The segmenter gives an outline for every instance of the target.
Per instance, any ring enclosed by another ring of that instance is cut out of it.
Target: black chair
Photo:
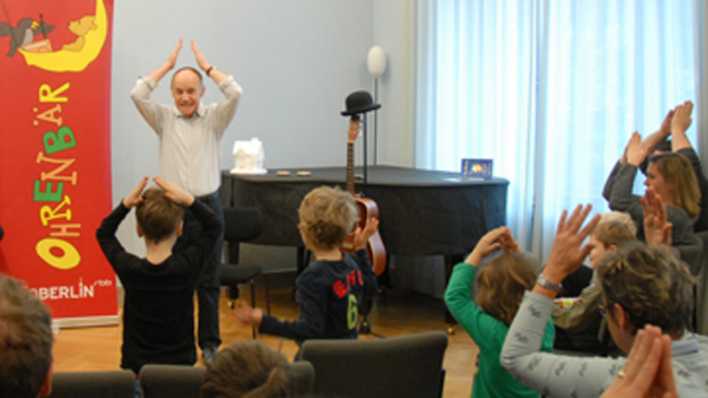
[[[163,397],[180,398],[191,398],[200,396],[200,390],[206,370],[204,368],[181,365],[161,365],[149,364],[142,367],[139,376],[144,398],[159,398]]]
[[[442,387],[444,382],[443,358],[447,343],[447,335],[442,332],[430,332],[420,334],[366,341],[362,340],[306,340],[302,347],[302,359],[311,363],[315,370],[315,395],[325,396],[382,398],[395,397],[420,398],[433,398],[441,396]]]
[[[692,270],[697,277],[698,282],[694,289],[695,303],[695,317],[696,323],[695,328],[698,333],[703,334],[708,334],[708,231],[703,231],[696,234],[703,243],[703,249],[701,257],[701,268],[698,270]]]
[[[307,396],[313,393],[315,382],[315,371],[313,365],[309,362],[303,360],[294,362],[291,364],[287,371],[290,382],[289,383],[291,387],[290,390],[293,396]]]
[[[262,267],[257,265],[247,265],[239,264],[239,243],[254,239],[262,233],[262,216],[257,208],[224,208],[225,223],[224,230],[224,239],[227,245],[226,262],[219,267],[220,283],[228,288],[229,306],[233,309],[234,301],[239,297],[238,284],[250,284],[251,296],[251,306],[256,307],[256,298],[255,279],[262,274]],[[266,298],[266,312],[270,315],[270,298],[267,278],[264,279]],[[254,325],[252,333],[254,339],[256,336],[256,329]]]
[[[48,396],[51,398],[78,398],[91,397],[114,398],[134,398],[135,378],[133,372],[126,370],[117,370],[115,371],[89,372],[59,372],[53,374],[52,393]]]

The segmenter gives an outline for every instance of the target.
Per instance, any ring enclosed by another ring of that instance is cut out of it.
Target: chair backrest
[[[228,243],[226,262],[234,265],[239,263],[239,243],[248,241],[254,239],[260,235],[262,231],[262,216],[260,212],[257,208],[238,207],[234,208],[224,208],[224,240]]]
[[[52,392],[49,398],[79,398],[90,397],[113,398],[130,398],[134,397],[135,379],[133,372],[126,370],[118,370],[114,371],[90,372],[58,372],[53,374]]]
[[[325,396],[381,398],[385,397],[430,398],[439,397],[443,381],[441,376],[444,352],[447,346],[447,335],[442,332],[430,332],[420,334],[369,341],[357,340],[309,340],[304,343],[302,349],[302,358],[313,364],[315,371],[315,393]]]
[[[704,259],[703,255],[704,247],[702,236],[697,234],[691,237],[691,242],[688,244],[675,246],[679,252],[679,256],[689,267],[689,269],[694,276],[698,276],[703,267]]]
[[[314,392],[315,380],[315,370],[313,366],[310,362],[303,360],[291,363],[288,372],[291,388],[291,392],[296,396],[306,396]]]
[[[224,240],[228,242],[245,242],[253,239],[259,236],[262,230],[262,216],[260,212],[257,208],[239,207],[234,208],[224,208],[224,221],[225,225],[224,236]]]
[[[169,397],[174,398],[192,398],[199,397],[201,387],[205,372],[204,368],[195,367],[183,365],[154,365],[144,365],[141,369],[139,376],[140,383],[143,390],[143,398],[150,398]]]

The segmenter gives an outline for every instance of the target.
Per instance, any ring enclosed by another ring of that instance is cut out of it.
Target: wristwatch
[[[553,282],[545,278],[543,274],[539,274],[539,275],[536,281],[536,284],[546,289],[554,292],[559,293],[563,290],[563,288],[562,284]]]

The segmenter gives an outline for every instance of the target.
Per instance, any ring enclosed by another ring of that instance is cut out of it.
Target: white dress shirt
[[[200,103],[192,118],[184,117],[176,107],[157,104],[150,100],[150,96],[158,83],[148,78],[139,78],[130,95],[140,113],[160,139],[160,175],[167,180],[178,184],[194,196],[202,196],[216,192],[220,185],[220,142],[225,130],[235,114],[242,89],[232,76],[228,76],[219,86],[225,97],[223,101],[206,106]]]

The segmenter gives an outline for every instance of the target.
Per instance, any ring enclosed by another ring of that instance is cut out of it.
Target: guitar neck
[[[354,142],[347,142],[347,157],[346,180],[346,187],[347,191],[353,194],[355,193],[354,172],[353,168],[354,166]]]

